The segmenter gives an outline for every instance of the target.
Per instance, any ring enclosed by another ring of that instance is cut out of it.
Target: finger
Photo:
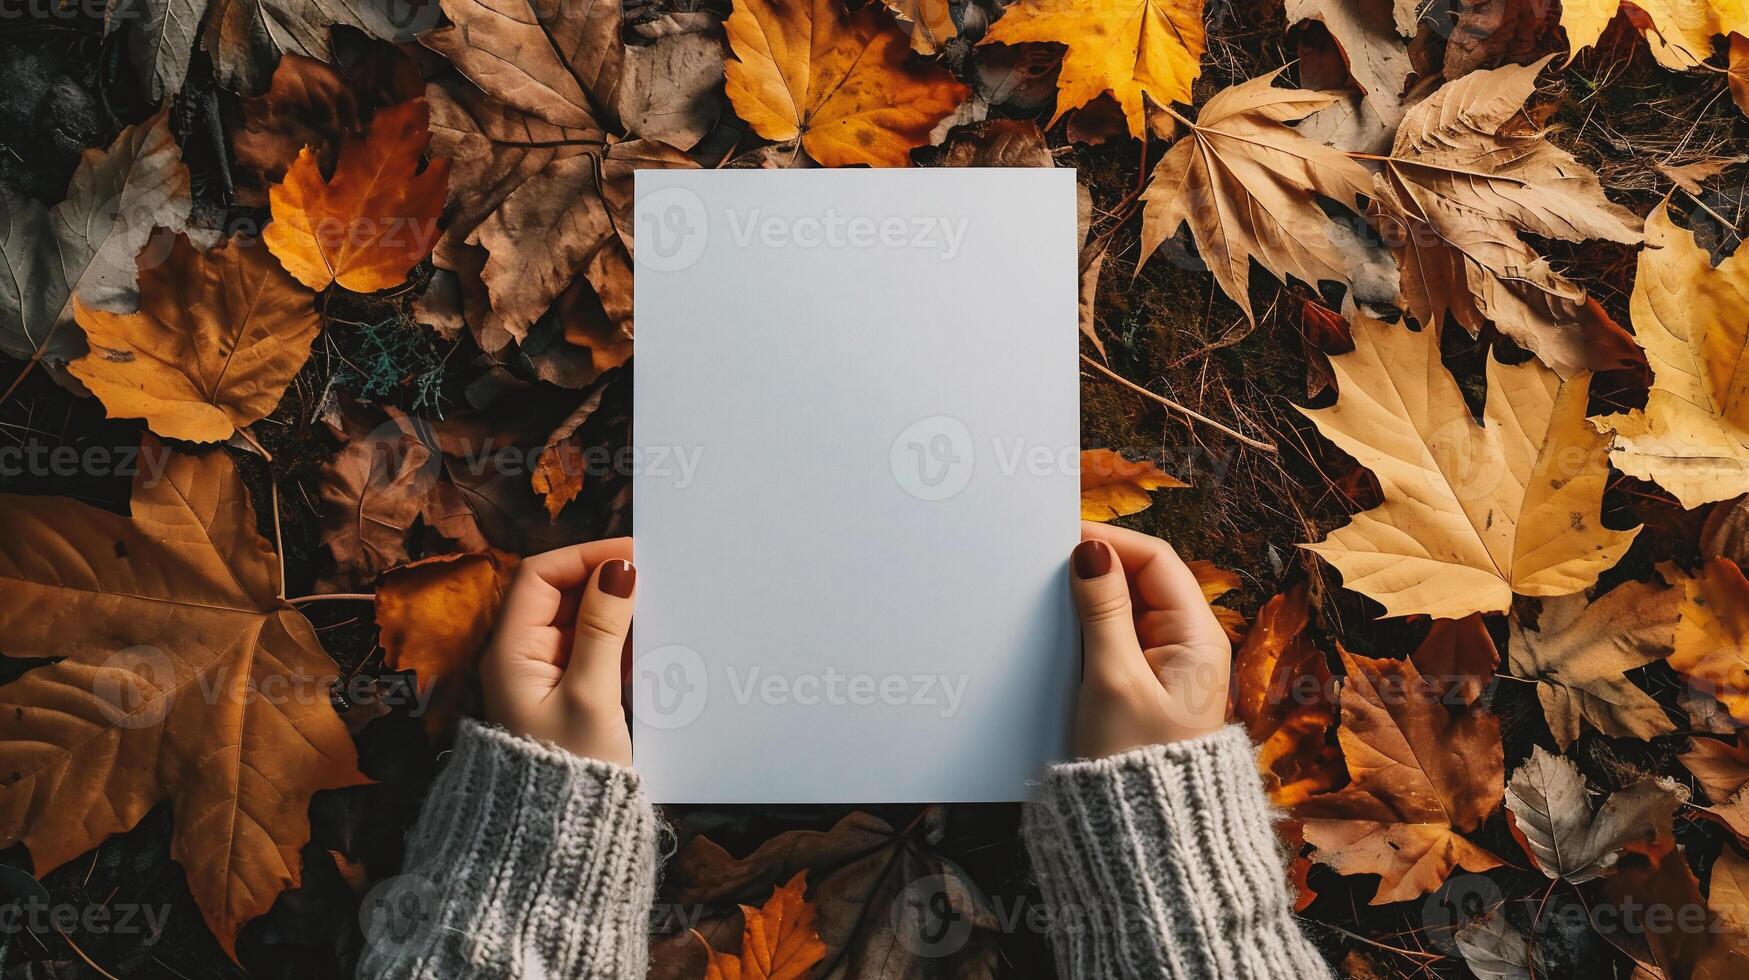
[[[590,703],[619,703],[621,691],[621,655],[629,635],[633,614],[636,570],[629,561],[615,558],[602,563],[589,580],[578,606],[573,647],[562,685],[574,695]]]
[[[617,558],[629,561],[632,556],[632,540],[628,536],[585,543],[551,551],[528,558],[521,565],[509,591],[499,621],[500,631],[568,625],[569,616],[562,617],[565,593],[579,590],[589,578],[591,571],[605,561]]]
[[[1136,632],[1128,583],[1114,550],[1102,540],[1084,540],[1071,554],[1071,592],[1082,630],[1084,653],[1084,678],[1112,681],[1132,674],[1145,663]]]
[[[1220,627],[1195,576],[1169,543],[1147,534],[1099,523],[1083,521],[1083,538],[1103,541],[1115,550],[1130,579],[1137,598],[1146,610],[1167,614],[1165,618],[1195,629],[1199,635],[1211,630],[1220,633]]]

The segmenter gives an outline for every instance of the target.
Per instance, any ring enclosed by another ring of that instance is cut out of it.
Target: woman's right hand
[[[632,538],[623,537],[586,543],[541,554],[523,561],[507,594],[481,668],[486,718],[513,733],[554,744],[579,756],[630,766],[631,742],[621,703],[621,664],[632,621],[636,573],[631,563]]]
[[[1103,758],[1148,745],[1187,740],[1215,732],[1225,725],[1232,648],[1193,574],[1169,544],[1155,537],[1099,523],[1082,522],[1083,541],[1071,555],[1071,590],[1082,628],[1084,655],[1083,677],[1076,708],[1075,751],[1082,758]]]

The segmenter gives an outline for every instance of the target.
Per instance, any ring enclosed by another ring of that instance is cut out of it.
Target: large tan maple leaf
[[[1500,859],[1460,836],[1479,827],[1500,804],[1504,794],[1504,763],[1498,718],[1483,711],[1478,702],[1499,658],[1479,615],[1460,620],[1436,622],[1425,643],[1407,660],[1375,659],[1342,652],[1346,673],[1339,699],[1341,715],[1338,736],[1352,783],[1346,789],[1304,800],[1293,812],[1304,819],[1304,838],[1316,848],[1314,859],[1344,874],[1378,874],[1382,878],[1371,904],[1411,900],[1436,889],[1457,866],[1476,872],[1500,865]]]
[[[1564,377],[1579,371],[1613,368],[1633,350],[1622,333],[1580,287],[1560,275],[1521,237],[1521,233],[1570,241],[1598,239],[1630,244],[1641,241],[1638,218],[1605,197],[1597,176],[1534,129],[1516,123],[1547,59],[1475,72],[1445,86],[1406,112],[1381,172],[1375,175],[1375,220],[1401,266],[1402,303],[1421,323],[1438,328],[1448,313],[1474,335],[1489,321]]]
[[[1249,275],[1253,259],[1278,280],[1291,276],[1314,286],[1323,279],[1348,284],[1347,250],[1332,221],[1318,205],[1319,195],[1359,212],[1362,198],[1371,192],[1371,175],[1345,153],[1301,136],[1289,123],[1337,103],[1337,94],[1273,86],[1279,70],[1219,91],[1205,104],[1187,133],[1159,160],[1145,193],[1140,261],[1145,261],[1164,239],[1188,222],[1201,256],[1224,291],[1250,318]]]
[[[1144,96],[1162,108],[1173,102],[1191,103],[1191,84],[1198,76],[1205,43],[1202,0],[1019,0],[1007,7],[980,43],[1056,42],[1068,46],[1058,78],[1058,94],[1051,126],[1068,110],[1078,109],[1108,91],[1122,108],[1131,135],[1140,138],[1148,132]]]
[[[39,876],[132,827],[156,804],[171,802],[175,825],[170,854],[186,871],[190,890],[219,943],[234,958],[237,931],[301,880],[300,850],[309,838],[309,800],[318,791],[362,783],[351,738],[328,700],[336,671],[307,620],[281,598],[277,557],[262,537],[234,465],[221,451],[197,457],[172,453],[149,437],[143,448],[128,518],[64,498],[0,495],[0,614],[7,656],[57,659],[0,688],[0,843],[24,842]]]
[[[1351,321],[1355,351],[1330,358],[1341,396],[1333,407],[1305,411],[1324,435],[1376,475],[1385,501],[1308,548],[1337,566],[1346,586],[1380,601],[1388,617],[1418,613],[1447,618],[1508,609],[1512,595],[1557,596],[1582,591],[1621,557],[1638,532],[1607,529],[1600,520],[1601,497],[1607,477],[1604,438],[1585,423],[1588,373],[1564,382],[1534,360],[1511,366],[1491,359],[1487,368],[1488,396],[1481,424],[1470,413],[1456,382],[1441,362],[1435,331],[1388,325],[1356,311]]]
[[[1636,339],[1643,346],[1654,377],[1645,408],[1598,417],[1595,424],[1614,432],[1610,461],[1627,474],[1656,483],[1675,495],[1686,510],[1749,492],[1749,305],[1749,251],[1741,249],[1715,267],[1690,232],[1673,225],[1663,204],[1647,220],[1647,246],[1641,253],[1630,308]]]

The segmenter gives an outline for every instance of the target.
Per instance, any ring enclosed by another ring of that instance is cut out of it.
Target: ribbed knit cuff
[[[655,889],[657,820],[634,772],[618,765],[580,758],[558,748],[467,720],[410,836],[402,877],[391,880],[393,894],[372,893],[365,906],[367,947],[360,963],[360,977],[404,980],[452,980],[463,977],[624,980],[645,975],[648,920]],[[372,916],[379,911],[387,918],[374,927]],[[374,910],[371,897],[388,907]]]
[[[1256,768],[1255,749],[1242,728],[1235,725],[1192,741],[1141,748],[1110,758],[1061,764],[1047,772],[1040,795],[1026,809],[1025,834],[1045,899],[1052,909],[1052,937],[1061,976],[1075,980],[1170,977],[1176,980],[1308,980],[1330,976],[1326,964],[1300,932],[1291,914],[1284,856]]]

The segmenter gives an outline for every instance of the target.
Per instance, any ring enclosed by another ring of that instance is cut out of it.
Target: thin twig
[[[1274,444],[1261,441],[1245,435],[1226,425],[1201,414],[1177,402],[1149,390],[1125,378],[1086,355],[1080,354],[1081,359],[1107,378],[1141,395],[1157,402],[1168,408],[1211,427],[1250,447],[1269,453],[1277,453],[1278,449]]]
[[[375,602],[376,596],[372,593],[334,593],[330,594],[316,594],[286,599],[287,603],[296,604],[323,601],[354,601]]]
[[[1443,960],[1448,958],[1442,954],[1416,951],[1390,945],[1371,939],[1330,923],[1317,919],[1303,919],[1352,939],[1401,956],[1426,962]]]

